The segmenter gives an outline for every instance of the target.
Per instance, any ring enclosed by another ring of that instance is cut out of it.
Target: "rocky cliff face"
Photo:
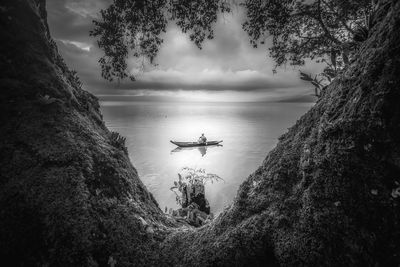
[[[44,0],[7,0],[0,5],[0,36],[3,41],[0,45],[0,184],[0,253],[2,260],[12,261],[16,265],[106,265],[111,256],[122,266],[135,265],[204,265],[361,266],[398,266],[400,262],[400,133],[400,1],[381,0],[375,17],[376,23],[368,39],[359,51],[359,56],[346,72],[328,87],[316,105],[282,136],[278,145],[267,157],[260,168],[242,184],[232,205],[209,225],[198,229],[180,226],[161,212],[156,202],[140,181],[125,152],[122,141],[105,128],[96,98],[82,90],[76,77],[64,64],[47,29]]]
[[[0,47],[0,185],[0,258],[9,260],[17,265],[59,265],[74,266],[89,265],[96,262],[105,266],[110,256],[116,259],[122,266],[156,259],[157,238],[161,238],[159,232],[153,233],[159,223],[162,227],[173,226],[163,215],[154,199],[141,182],[123,147],[123,142],[106,128],[102,120],[97,99],[81,89],[77,77],[67,67],[58,53],[56,45],[50,36],[46,20],[45,0],[7,0],[0,3],[0,35],[2,41]]]

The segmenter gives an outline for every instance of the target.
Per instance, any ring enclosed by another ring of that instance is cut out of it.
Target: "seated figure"
[[[207,139],[204,134],[203,132],[202,135],[199,137],[198,142],[200,144],[206,144],[207,140]]]

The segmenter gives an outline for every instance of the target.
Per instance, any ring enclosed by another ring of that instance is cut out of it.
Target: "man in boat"
[[[204,134],[203,132],[202,135],[199,137],[198,142],[200,144],[206,144],[207,140],[207,139]]]

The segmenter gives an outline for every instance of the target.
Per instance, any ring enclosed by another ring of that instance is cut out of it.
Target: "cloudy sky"
[[[273,74],[272,70],[274,63],[268,56],[268,41],[266,46],[255,49],[251,47],[247,36],[241,27],[244,12],[238,9],[231,14],[221,16],[215,27],[215,39],[206,41],[201,51],[171,22],[164,37],[164,42],[156,60],[157,66],[142,65],[141,60],[133,58],[128,60],[130,71],[135,74],[136,82],[127,81],[121,84],[110,83],[101,78],[99,66],[97,62],[103,52],[97,47],[95,38],[89,37],[89,32],[93,27],[92,20],[97,18],[99,10],[107,7],[111,0],[47,0],[48,20],[50,29],[53,37],[57,43],[61,54],[70,68],[76,70],[82,81],[85,89],[101,97],[105,95],[116,96],[138,96],[145,99],[158,97],[169,98],[179,97],[183,99],[195,100],[256,101],[303,101],[312,100],[312,89],[309,84],[302,82],[299,78],[299,71],[290,67],[278,69],[278,74]],[[313,63],[301,69],[310,72],[316,72],[321,68]]]

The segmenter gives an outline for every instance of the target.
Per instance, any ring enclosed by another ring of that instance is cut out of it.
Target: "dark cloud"
[[[311,90],[306,88],[305,84],[298,79],[298,70],[290,69],[279,69],[278,74],[273,75],[272,70],[274,63],[268,56],[267,45],[258,49],[253,49],[249,43],[248,37],[241,27],[243,14],[240,10],[231,15],[221,16],[215,27],[215,39],[205,42],[201,51],[172,23],[168,27],[164,42],[156,59],[157,67],[142,66],[136,58],[128,59],[129,70],[138,78],[136,82],[125,82],[118,84],[111,84],[101,78],[98,60],[103,53],[96,45],[96,41],[88,35],[93,26],[91,21],[96,18],[100,10],[109,4],[111,0],[47,0],[48,18],[50,29],[67,64],[73,69],[77,71],[86,89],[96,94],[110,94],[148,89],[163,91],[191,90],[242,91],[264,91],[263,95],[268,96],[270,92],[279,92],[279,88],[286,88],[283,96],[297,97],[309,94]],[[320,67],[312,64],[307,69],[311,72],[317,72]]]
[[[54,38],[84,42],[90,42],[94,41],[89,38],[89,31],[93,28],[92,20],[95,19],[100,9],[106,7],[109,1],[107,0],[86,0],[82,1],[70,0],[52,0],[47,2],[48,20]]]

